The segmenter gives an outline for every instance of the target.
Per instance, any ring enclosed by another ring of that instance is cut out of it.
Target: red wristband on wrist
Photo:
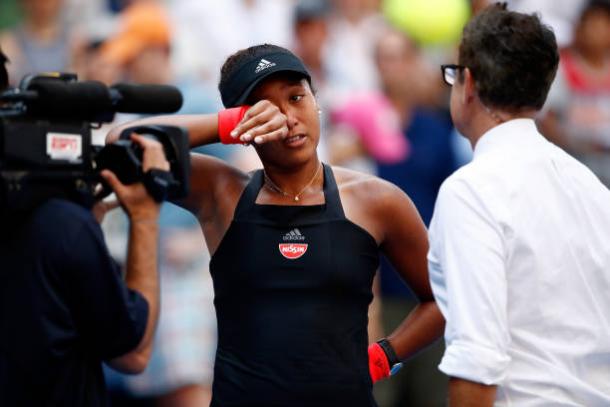
[[[390,376],[390,368],[388,360],[386,354],[378,343],[373,343],[368,347],[369,365],[369,372],[373,383]]]
[[[221,144],[245,144],[237,137],[232,137],[230,133],[242,119],[246,112],[251,107],[246,105],[224,110],[218,112],[218,133]]]

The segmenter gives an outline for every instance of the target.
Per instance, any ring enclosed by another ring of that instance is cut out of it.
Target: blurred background
[[[181,113],[209,113],[223,109],[217,89],[220,67],[227,56],[244,47],[269,42],[292,49],[308,65],[322,110],[323,126],[319,151],[323,161],[375,174],[398,185],[411,197],[426,224],[430,221],[438,188],[445,178],[470,159],[471,146],[454,131],[448,111],[449,90],[441,80],[439,64],[455,62],[457,45],[464,23],[490,2],[484,0],[21,0],[1,0],[0,5],[0,46],[10,59],[9,71],[14,87],[25,74],[48,71],[75,71],[81,80],[177,85],[184,93],[185,103]],[[208,271],[209,258],[198,223],[191,215],[168,203],[162,210],[161,254],[162,312],[152,361],[142,376],[124,376],[108,371],[107,378],[113,394],[113,406],[202,406],[209,405],[216,337],[213,289]],[[561,65],[545,107],[537,119],[543,134],[590,167],[606,185],[610,185],[610,0],[512,0],[508,6],[515,10],[539,13],[544,21],[553,27],[561,49]],[[447,380],[437,369],[444,347],[441,341],[412,359],[396,376],[374,387],[380,407],[445,405]],[[384,259],[375,286],[376,295],[370,311],[370,341],[374,341],[390,333],[416,304],[412,295]],[[198,150],[222,158],[247,171],[261,166],[252,148],[237,146],[209,146]],[[127,221],[119,212],[106,218],[103,227],[114,257],[125,260]],[[108,125],[94,132],[94,142],[102,144]],[[117,115],[114,125],[138,116]]]

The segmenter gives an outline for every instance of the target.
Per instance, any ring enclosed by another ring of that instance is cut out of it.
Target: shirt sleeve
[[[93,218],[80,228],[73,243],[74,249],[71,254],[70,268],[69,295],[77,329],[87,347],[87,352],[94,352],[100,359],[105,360],[120,356],[136,348],[145,332],[148,316],[148,304],[144,297],[136,291],[128,289],[121,276],[120,269],[110,255],[104,241],[102,230]]]
[[[507,289],[505,274],[505,250],[502,229],[489,207],[489,202],[478,196],[474,190],[464,182],[451,179],[445,182],[440,190],[429,232],[430,246],[428,261],[431,284],[437,303],[447,322],[445,331],[446,351],[438,368],[448,375],[489,385],[497,384],[503,380],[510,360],[507,351],[510,339],[507,326],[507,313],[506,309]]]

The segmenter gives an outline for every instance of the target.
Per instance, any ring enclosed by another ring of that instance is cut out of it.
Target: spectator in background
[[[457,167],[450,140],[452,125],[449,117],[444,113],[421,107],[421,100],[413,90],[418,88],[417,82],[427,76],[420,73],[426,67],[420,63],[421,55],[415,44],[401,32],[388,29],[376,44],[375,57],[383,93],[398,116],[401,136],[409,146],[408,153],[396,160],[376,160],[378,176],[398,186],[408,194],[418,210],[425,224],[429,224],[440,185]],[[445,345],[440,341],[407,363],[394,379],[381,385],[376,393],[381,403],[384,396],[388,398],[384,404],[390,406],[435,406],[442,405],[447,396],[447,377],[437,370]],[[417,305],[417,301],[404,283],[400,280],[387,260],[383,258],[380,269],[382,304],[382,321],[386,330],[394,326]]]
[[[167,203],[162,208],[159,221],[160,229],[160,272],[162,288],[161,314],[150,366],[144,373],[138,376],[109,377],[115,388],[123,388],[126,395],[116,398],[115,402],[133,403],[136,398],[142,403],[149,402],[156,406],[187,407],[208,405],[211,399],[211,385],[216,337],[215,314],[213,307],[213,289],[207,266],[209,259],[200,227],[192,215],[174,205]],[[159,2],[143,0],[133,2],[120,16],[119,32],[104,43],[100,49],[102,61],[122,67],[124,79],[130,82],[152,84],[171,84],[174,80],[171,58],[172,29],[167,11]],[[121,241],[125,238],[120,228],[121,219],[110,219],[104,224],[108,241]],[[205,105],[193,106],[193,99],[187,99],[185,103],[187,111],[200,113],[206,109]]]
[[[606,185],[610,185],[610,0],[593,0],[588,2],[575,29],[573,45],[561,52],[560,67],[546,106],[546,113],[541,120],[542,129],[547,137],[587,165]]]
[[[18,0],[3,0],[0,4],[0,31],[10,27],[19,19],[19,9],[17,4]]]
[[[375,60],[381,84],[381,92],[358,93],[352,96],[349,101],[334,109],[332,117],[336,127],[331,137],[331,157],[342,165],[347,164],[353,166],[357,158],[364,156],[373,163],[372,172],[398,186],[409,195],[427,225],[430,221],[437,193],[441,184],[457,167],[450,140],[452,126],[448,115],[421,106],[425,96],[415,90],[421,89],[417,82],[429,76],[425,70],[428,65],[421,62],[422,56],[414,43],[401,32],[386,27],[381,34],[375,48]],[[443,352],[443,344],[439,342],[419,356],[409,361],[397,376],[397,384],[381,383],[374,393],[381,406],[400,406],[404,405],[433,406],[442,404],[447,394],[447,378],[435,369]],[[417,301],[386,260],[382,259],[380,272],[381,282],[381,318],[386,331],[395,325],[417,305]]]
[[[170,57],[171,33],[169,19],[166,9],[157,1],[149,0],[137,0],[121,14],[119,32],[115,37],[111,38],[102,45],[101,52],[103,57],[123,67],[126,79],[133,82],[152,84],[169,84],[172,80]]]
[[[492,0],[472,0],[470,1],[471,5],[471,14],[472,16],[476,15],[491,4]]]
[[[64,71],[69,70],[72,60],[72,41],[69,28],[62,22],[62,13],[64,4],[63,0],[21,0],[20,5],[23,11],[24,20],[14,28],[0,35],[0,44],[11,61],[9,68],[9,76],[14,83],[18,83],[22,76],[31,73],[54,71]]]
[[[77,49],[75,60],[79,77],[82,80],[92,80],[99,81],[110,87],[121,80],[123,73],[122,67],[116,62],[103,56],[101,49],[105,40],[91,39],[90,41],[82,43]]]
[[[329,17],[332,9],[326,0],[299,0],[295,8],[294,15],[294,51],[302,60],[307,67],[312,76],[312,80],[316,83],[316,95],[322,108],[327,108],[331,101],[332,95],[331,87],[335,81],[339,80],[338,75],[332,73],[328,64],[326,52],[328,47],[329,31]]]
[[[330,0],[334,7],[334,12],[330,24],[328,50],[327,58],[330,65],[345,82],[344,89],[340,89],[343,93],[370,91],[377,89],[378,79],[373,57],[374,51],[374,45],[385,23],[374,4],[369,0]]]
[[[508,3],[511,9],[525,13],[538,13],[541,17],[544,23],[551,26],[556,36],[559,47],[562,48],[568,46],[573,40],[572,35],[574,26],[577,22],[581,10],[588,0],[509,0]],[[488,1],[489,4],[494,1]]]
[[[215,89],[220,76],[218,68],[234,50],[262,43],[272,43],[287,47],[292,44],[292,19],[294,0],[224,0],[220,1],[184,0],[173,0],[167,4],[174,23],[175,45],[173,53],[174,65],[177,69],[176,74],[179,78],[193,77],[203,82],[216,99],[216,110],[223,106]]]

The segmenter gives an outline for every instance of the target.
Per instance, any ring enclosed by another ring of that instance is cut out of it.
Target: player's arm
[[[419,304],[393,332],[387,338],[399,359],[405,360],[436,340],[442,335],[445,324],[444,319],[435,302],[430,286],[426,259],[428,248],[428,241],[426,228],[414,205],[404,192],[392,184],[383,182],[382,190],[379,195],[378,214],[382,223],[384,234],[381,246],[382,250],[396,270],[418,298]]]
[[[202,154],[191,154],[190,194],[187,198],[176,203],[195,214],[202,221],[209,220],[214,214],[214,210],[218,205],[218,198],[225,192],[227,187],[243,182],[248,176],[221,160]],[[281,113],[277,106],[266,100],[261,100],[246,111],[244,115],[233,123],[225,123],[224,128],[235,128],[232,132],[222,139],[226,142],[235,143],[263,143],[283,138],[288,134],[285,115]],[[126,123],[111,130],[108,134],[106,140],[107,144],[117,140],[121,132],[128,127],[144,125],[168,125],[182,127],[188,131],[190,147],[195,147],[221,142],[219,135],[219,118],[220,113],[215,114],[158,116],[146,118]]]

